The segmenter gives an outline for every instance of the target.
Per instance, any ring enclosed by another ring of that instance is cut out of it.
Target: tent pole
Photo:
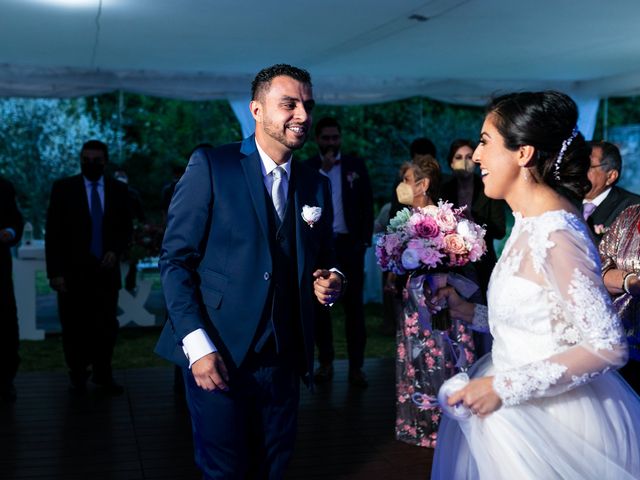
[[[604,97],[603,128],[603,139],[608,142],[608,97]]]
[[[123,91],[120,89],[118,92],[118,127],[117,131],[118,145],[118,154],[119,162],[122,166],[123,160],[123,140],[122,121],[122,117],[124,108],[124,104]]]

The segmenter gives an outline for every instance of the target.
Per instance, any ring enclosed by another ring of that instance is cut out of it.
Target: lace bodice
[[[515,212],[515,223],[510,237],[492,275],[488,293],[488,308],[476,308],[474,323],[481,327],[486,315],[494,340],[492,357],[495,368],[494,387],[506,406],[515,405],[536,397],[555,395],[570,389],[625,363],[627,358],[627,347],[621,326],[600,277],[600,263],[597,251],[582,220],[565,211],[551,211],[539,216],[524,218]]]

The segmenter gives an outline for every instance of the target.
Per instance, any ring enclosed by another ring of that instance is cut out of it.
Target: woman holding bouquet
[[[403,314],[399,320],[396,334],[397,342],[396,369],[396,399],[397,411],[395,431],[397,439],[413,445],[433,448],[436,444],[437,431],[441,414],[440,407],[430,402],[444,381],[458,372],[461,367],[467,367],[475,360],[473,340],[470,329],[460,321],[447,326],[447,332],[433,330],[431,323],[421,321],[418,312],[418,303],[415,293],[407,290],[417,290],[424,301],[423,286],[429,288],[424,275],[415,278],[407,286],[408,276],[389,273],[392,288],[402,291]],[[429,207],[434,209],[440,182],[440,168],[436,160],[430,156],[416,157],[401,167],[402,183],[398,186],[397,193],[400,202],[411,206],[413,210]],[[446,282],[446,273],[439,273],[440,278]]]
[[[432,300],[434,304],[446,298],[451,315],[481,329],[490,328],[494,338],[492,353],[482,358],[470,371],[471,381],[448,398],[449,405],[462,404],[474,414],[466,420],[444,420],[441,424],[432,473],[433,479],[640,479],[640,400],[615,370],[626,363],[628,353],[624,333],[600,276],[600,259],[577,205],[590,186],[587,177],[590,153],[576,126],[578,115],[576,104],[566,95],[552,91],[535,93],[525,92],[501,96],[491,102],[473,158],[480,166],[487,197],[505,199],[515,213],[515,226],[491,277],[487,307],[466,302],[449,286],[439,290]]]

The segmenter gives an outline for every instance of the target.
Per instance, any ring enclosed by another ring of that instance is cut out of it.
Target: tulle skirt
[[[557,396],[537,399],[512,407],[504,407],[484,418],[473,416],[469,420],[459,422],[444,417],[440,425],[431,478],[447,480],[469,479],[568,480],[602,479],[621,480],[640,479],[640,399],[617,373],[610,372],[586,384]],[[472,377],[492,375],[493,367],[490,354],[483,357],[470,371]]]

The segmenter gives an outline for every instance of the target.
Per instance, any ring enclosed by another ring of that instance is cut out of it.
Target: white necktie
[[[272,171],[273,181],[271,192],[271,195],[274,206],[280,220],[282,221],[284,214],[286,199],[285,185],[286,183],[286,171],[282,167],[278,166]]]

